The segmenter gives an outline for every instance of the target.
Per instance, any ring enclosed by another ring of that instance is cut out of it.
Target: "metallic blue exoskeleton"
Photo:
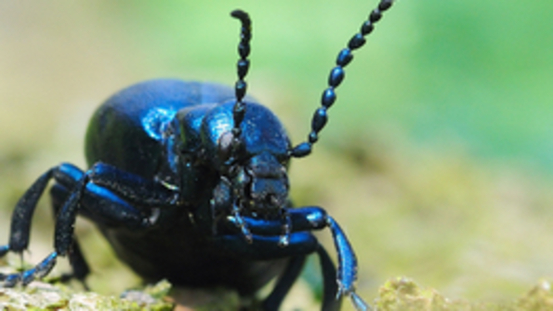
[[[90,270],[82,254],[73,229],[77,215],[91,219],[111,244],[119,258],[148,282],[166,278],[175,285],[204,288],[222,286],[234,289],[244,296],[251,296],[273,278],[278,277],[275,287],[262,304],[263,310],[277,310],[288,291],[297,278],[307,255],[316,253],[320,259],[324,285],[322,310],[339,310],[342,296],[349,296],[357,309],[366,310],[370,308],[355,292],[354,284],[357,277],[357,265],[354,251],[339,225],[320,207],[292,207],[288,197],[289,185],[287,170],[290,158],[308,156],[327,120],[327,111],[336,99],[335,90],[343,79],[345,66],[353,59],[352,51],[362,46],[383,12],[391,7],[392,0],[382,0],[359,31],[339,54],[329,78],[329,86],[323,93],[321,106],[315,113],[308,141],[293,147],[281,123],[275,115],[246,94],[245,77],[249,68],[251,21],[245,12],[237,10],[231,14],[242,22],[237,69],[238,80],[234,88],[211,83],[189,82],[170,79],[152,80],[133,85],[115,94],[100,106],[91,119],[86,136],[86,158],[90,168],[86,172],[68,163],[62,163],[41,175],[17,203],[12,218],[9,244],[0,247],[0,257],[9,251],[20,253],[28,247],[31,219],[38,200],[52,178],[55,182],[50,191],[56,219],[54,251],[35,267],[21,273],[0,275],[4,286],[28,283],[49,273],[59,256],[68,256],[73,270],[71,276],[83,281]],[[311,232],[325,228],[331,229],[338,257],[337,270],[325,250]]]

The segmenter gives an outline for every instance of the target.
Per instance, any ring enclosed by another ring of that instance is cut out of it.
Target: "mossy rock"
[[[127,291],[118,297],[88,292],[78,291],[62,284],[51,284],[43,282],[34,282],[24,288],[0,288],[0,309],[12,311],[19,310],[132,310],[153,310],[157,311],[174,310],[184,311],[189,310],[236,310],[241,303],[237,294],[222,290],[217,290],[209,294],[203,293],[193,290],[177,291],[176,295],[182,299],[183,291],[189,299],[197,300],[193,308],[186,307],[175,302],[175,292],[170,293],[171,285],[166,281],[162,281],[156,284],[140,289]],[[451,300],[441,295],[436,289],[421,287],[412,280],[402,277],[388,280],[380,289],[378,297],[373,304],[375,311],[501,311],[540,311],[553,310],[553,293],[549,282],[544,280],[540,282],[525,294],[508,302],[499,303],[483,302],[473,302],[465,300]],[[201,295],[205,298],[198,300]],[[343,302],[348,305],[348,300]]]
[[[388,281],[379,289],[379,296],[375,301],[375,309],[379,311],[478,311],[540,311],[553,310],[553,293],[549,282],[545,280],[541,281],[525,294],[520,297],[509,302],[498,303],[482,302],[473,302],[465,300],[452,300],[443,296],[436,290],[432,288],[424,288],[416,284],[414,281],[407,278],[400,277]]]
[[[148,286],[138,291],[128,291],[120,296],[101,295],[93,292],[86,292],[78,291],[62,284],[52,284],[36,281],[25,287],[7,288],[0,288],[0,309],[12,311],[21,310],[45,311],[60,310],[139,310],[168,311],[174,309],[174,303],[167,299],[166,296],[171,286],[168,282],[162,281],[152,286]]]

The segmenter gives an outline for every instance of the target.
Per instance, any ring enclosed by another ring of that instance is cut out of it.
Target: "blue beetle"
[[[9,243],[0,247],[0,257],[9,252],[21,253],[28,248],[31,219],[38,201],[51,178],[55,181],[50,191],[56,219],[55,226],[54,251],[35,267],[20,273],[0,274],[4,286],[25,285],[48,274],[60,256],[67,256],[72,266],[71,276],[83,282],[90,269],[82,254],[73,230],[77,214],[91,219],[111,244],[119,258],[148,282],[166,278],[175,285],[206,288],[222,286],[234,289],[244,296],[251,296],[272,279],[278,277],[275,287],[262,303],[263,310],[277,310],[288,291],[299,275],[307,255],[316,253],[320,259],[324,285],[322,310],[339,310],[342,296],[349,296],[357,309],[366,310],[370,308],[355,292],[354,284],[357,277],[357,264],[353,249],[341,228],[322,208],[314,206],[293,208],[288,196],[289,186],[287,171],[290,159],[308,156],[327,120],[327,111],[336,100],[335,90],[344,79],[344,68],[353,58],[352,51],[361,47],[384,11],[391,7],[393,0],[381,0],[357,33],[339,54],[322,96],[321,105],[315,112],[308,140],[296,146],[292,146],[283,126],[275,115],[246,94],[247,85],[244,79],[248,71],[251,34],[251,21],[247,13],[237,10],[230,14],[241,21],[241,38],[238,48],[240,58],[237,64],[238,80],[233,88],[212,83],[190,82],[170,79],[152,80],[133,85],[115,94],[100,106],[91,119],[86,136],[85,153],[90,169],[84,171],[69,163],[63,163],[50,169],[36,180],[18,202],[12,216]],[[326,251],[310,231],[324,229],[331,230],[338,257],[337,270]]]

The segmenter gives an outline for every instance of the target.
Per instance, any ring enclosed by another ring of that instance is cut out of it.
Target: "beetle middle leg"
[[[286,269],[279,278],[275,287],[271,293],[263,302],[263,307],[265,311],[272,310],[278,310],[278,308],[299,275],[305,262],[306,256],[296,256],[291,259]],[[336,294],[338,290],[336,280],[336,269],[325,249],[320,244],[316,251],[319,258],[321,270],[323,277],[323,299],[322,310],[329,311],[340,310],[341,304],[341,297],[336,299]]]
[[[284,272],[280,276],[273,290],[267,298],[263,302],[263,309],[266,311],[273,310],[277,310],[280,305],[289,291],[291,287],[295,282],[299,275],[304,265],[306,257],[305,255],[299,255],[291,258]]]
[[[234,232],[222,235],[213,239],[219,247],[240,257],[259,260],[290,257],[292,258],[286,269],[280,277],[272,292],[263,303],[264,310],[277,310],[290,288],[298,277],[303,261],[299,262],[298,256],[304,257],[313,253],[317,253],[321,266],[321,272],[323,276],[323,305],[322,310],[339,310],[341,305],[341,296],[338,296],[338,286],[336,269],[326,251],[313,234],[304,228],[306,223],[301,220],[299,209],[289,209],[293,232],[289,234],[289,243],[286,247],[280,244],[282,227],[281,220],[267,220],[248,217],[244,218],[253,234],[251,243],[247,243],[240,235],[234,224],[230,221],[224,228],[220,228],[220,232],[230,229]],[[312,210],[310,214],[322,215],[321,210]]]
[[[86,289],[89,289],[85,282],[85,278],[90,272],[90,268],[83,255],[77,238],[73,235],[73,241],[70,252],[68,254],[68,258],[72,269],[72,273],[67,273],[61,276],[61,281],[64,282],[70,279],[74,278],[81,282]],[[69,190],[58,183],[55,183],[50,190],[51,201],[54,214],[54,220],[63,206],[64,202],[68,199],[70,192]]]
[[[76,186],[76,190],[69,197],[58,214],[56,218],[55,251],[51,253],[44,260],[34,267],[21,273],[7,274],[0,275],[0,280],[4,280],[4,286],[10,287],[14,286],[18,283],[28,284],[35,279],[45,276],[54,266],[59,255],[66,255],[73,242],[73,227],[76,215],[72,213],[64,213],[67,207],[76,206],[81,196],[83,189],[86,184],[86,178],[81,178]],[[41,176],[37,180],[18,202],[12,217],[10,236],[10,241],[8,245],[5,249],[20,253],[27,248],[29,242],[31,221],[36,205],[48,182],[52,178],[56,178],[63,170],[63,164],[49,170]],[[61,230],[66,227],[70,230]]]
[[[323,247],[312,233],[304,231],[294,232],[289,235],[289,243],[286,247],[280,246],[280,232],[278,222],[273,220],[262,220],[266,223],[271,222],[269,228],[258,226],[260,221],[250,218],[246,218],[252,227],[254,233],[259,229],[264,235],[258,234],[253,234],[251,243],[246,242],[237,232],[225,234],[212,238],[212,242],[218,247],[223,250],[241,257],[256,260],[262,260],[291,257],[291,259],[286,268],[279,278],[273,290],[263,303],[263,310],[278,310],[279,306],[301,271],[306,256],[314,253],[318,255],[321,266],[321,272],[323,276],[323,305],[322,310],[329,311],[339,310],[341,305],[341,297],[337,297],[338,285],[336,281],[336,269],[330,258]],[[271,230],[276,229],[272,235],[266,235]],[[234,226],[232,230],[238,230]]]

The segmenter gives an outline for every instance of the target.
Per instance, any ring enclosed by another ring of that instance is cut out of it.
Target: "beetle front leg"
[[[327,311],[335,311],[340,309],[341,305],[341,297],[337,297],[338,291],[338,285],[336,281],[336,269],[330,258],[324,248],[310,232],[294,232],[289,234],[289,244],[285,246],[280,245],[281,236],[277,230],[276,234],[270,236],[253,234],[251,244],[246,241],[238,234],[228,234],[214,238],[213,239],[214,244],[226,252],[230,252],[242,258],[257,260],[261,260],[290,257],[292,258],[282,275],[279,278],[273,290],[263,303],[263,310],[278,310],[279,306],[289,290],[297,278],[301,270],[305,256],[316,252],[319,258],[323,280],[324,289],[322,310]],[[256,224],[251,230],[259,229]],[[281,227],[274,224],[274,229]]]
[[[319,244],[316,238],[310,232],[297,232],[290,234],[289,245],[283,247],[279,245],[280,235],[269,236],[252,234],[252,241],[248,242],[240,234],[227,234],[209,238],[211,242],[222,251],[234,254],[239,257],[254,260],[266,260],[290,257],[303,254],[305,255],[313,253],[317,250]]]
[[[4,256],[9,250],[21,254],[28,246],[29,242],[31,221],[38,201],[42,194],[50,179],[57,178],[62,175],[61,171],[64,164],[52,168],[39,177],[23,195],[17,203],[12,216],[11,223],[9,244],[0,247],[0,256]],[[44,260],[29,272],[21,274],[0,274],[0,281],[4,281],[4,286],[13,286],[22,280],[27,279],[29,275],[46,275],[55,263],[56,255],[51,255]]]
[[[167,186],[155,180],[146,179],[142,177],[122,170],[118,168],[101,162],[96,162],[89,171],[91,181],[97,185],[109,189],[123,197],[130,202],[136,202],[146,206],[163,206],[175,204],[179,198],[179,192],[170,188],[175,186]]]
[[[88,182],[86,185],[80,201],[80,207],[78,213],[92,220],[93,222],[105,224],[108,226],[123,226],[132,229],[139,229],[145,227],[150,220],[145,220],[146,216],[136,209],[131,205],[110,191],[93,183]],[[65,178],[52,186],[50,192],[55,219],[70,195],[72,190],[79,179],[83,177],[85,173],[76,167],[65,164]],[[86,276],[90,273],[90,269],[82,253],[78,241],[74,235],[71,250],[68,254],[68,258],[73,271],[71,274],[65,274],[61,276],[62,282],[71,278],[75,278],[81,282],[87,288],[85,281]]]
[[[332,234],[335,247],[338,254],[338,270],[336,278],[338,285],[338,297],[345,296],[349,296],[357,310],[370,310],[368,304],[360,297],[355,293],[355,282],[357,279],[357,272],[358,268],[355,253],[344,232],[335,220],[330,216],[321,207],[303,207],[301,208],[287,208],[288,216],[291,222],[291,230],[292,234],[305,231],[320,230],[326,228],[330,228]],[[282,234],[282,224],[281,220],[270,220],[248,217],[244,217],[245,225],[255,234],[271,236]],[[226,229],[231,229],[235,220],[231,217],[227,217]]]
[[[268,236],[252,235],[252,241],[248,242],[243,237],[238,234],[229,234],[213,238],[215,245],[223,250],[234,254],[242,258],[253,260],[268,260],[291,257],[284,271],[279,277],[277,282],[271,293],[265,299],[262,304],[262,310],[267,311],[278,311],[284,298],[298,277],[302,269],[306,256],[322,248],[315,237],[310,232],[298,232],[290,235],[289,240],[289,244],[285,247],[279,246],[280,236]],[[335,292],[330,295],[331,299],[335,297]],[[330,311],[336,309],[323,309]]]
[[[278,310],[282,302],[292,286],[295,282],[299,275],[304,265],[306,257],[305,255],[300,255],[291,258],[285,270],[282,274],[278,279],[277,283],[270,294],[263,302],[263,310],[266,311]]]
[[[53,191],[59,194],[54,200],[66,200],[62,203],[54,202],[61,207],[53,207],[60,210],[56,214],[55,235],[55,251],[33,268],[21,273],[9,274],[0,274],[0,281],[4,281],[4,286],[10,287],[20,283],[26,284],[47,274],[55,265],[57,257],[69,255],[73,265],[75,275],[79,278],[84,278],[88,272],[88,267],[77,246],[73,249],[75,241],[73,231],[77,213],[81,213],[87,217],[107,225],[126,227],[132,229],[139,229],[148,227],[152,224],[152,219],[110,190],[91,182],[92,171],[84,172],[72,164],[64,163],[51,169],[41,176],[22,197],[17,204],[12,217],[12,224],[9,244],[0,248],[0,255],[4,255],[7,251],[21,252],[27,248],[29,241],[30,224],[35,207],[49,180],[54,177],[56,184]]]
[[[0,276],[4,281],[4,286],[8,287],[12,287],[19,283],[25,285],[36,279],[41,278],[50,272],[54,266],[58,256],[65,256],[69,250],[73,240],[73,227],[75,222],[78,203],[87,181],[86,175],[76,184],[76,189],[69,197],[56,218],[55,237],[55,251],[46,257],[43,261],[33,268],[20,273],[10,274]],[[40,193],[37,194],[39,198],[47,182],[47,179],[43,185]],[[26,197],[26,193],[22,199]],[[34,184],[31,189],[35,186]]]
[[[342,297],[337,295],[338,293],[338,284],[336,281],[336,268],[334,264],[325,249],[322,245],[318,248],[317,252],[319,259],[321,271],[323,278],[323,301],[322,310],[329,311],[340,310],[341,307]]]
[[[28,190],[24,194],[17,203],[12,216],[11,223],[9,244],[0,247],[0,257],[4,256],[9,250],[18,253],[22,253],[28,246],[29,242],[31,221],[38,201],[50,179],[53,177],[57,167],[54,167],[46,172],[38,178]]]
[[[353,249],[345,233],[334,219],[330,216],[321,207],[302,207],[304,208],[290,209],[289,212],[292,223],[293,231],[306,230],[322,229],[327,227],[331,230],[335,247],[338,254],[338,270],[337,274],[338,290],[337,294],[338,298],[342,296],[349,296],[357,310],[369,310],[370,306],[355,292],[355,282],[357,279],[357,259]]]
[[[305,261],[306,255],[293,257],[290,261],[284,272],[279,278],[272,292],[263,302],[263,311],[278,310],[282,302],[293,284],[294,284],[302,269]],[[336,296],[338,289],[336,279],[336,269],[332,261],[323,246],[320,244],[316,251],[319,258],[321,270],[323,278],[323,297],[322,310],[327,311],[338,311],[341,307],[341,297]]]

